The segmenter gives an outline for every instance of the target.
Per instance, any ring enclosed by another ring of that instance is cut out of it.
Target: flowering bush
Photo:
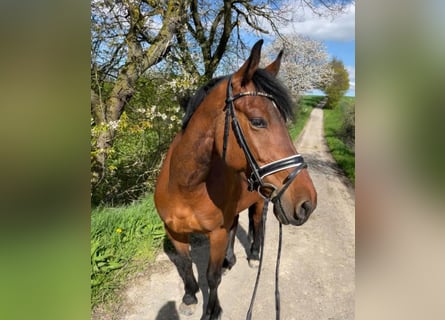
[[[136,93],[126,106],[124,111],[119,120],[99,127],[92,123],[91,151],[92,167],[91,181],[92,187],[92,205],[129,203],[148,191],[152,190],[157,177],[161,161],[172,139],[181,127],[183,112],[179,105],[178,96],[184,95],[197,83],[187,78],[170,78],[158,75],[152,75],[140,79],[138,83]],[[107,153],[106,165],[102,177],[95,171],[94,155],[98,152],[96,145],[97,134],[102,130],[107,130],[108,126],[113,126],[115,133],[113,146]]]

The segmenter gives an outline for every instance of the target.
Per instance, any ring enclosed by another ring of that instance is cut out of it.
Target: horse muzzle
[[[266,200],[270,200],[274,205],[274,213],[278,221],[283,224],[286,225],[290,224],[299,226],[306,222],[315,207],[308,201],[301,202],[297,207],[295,207],[283,199],[284,193],[302,170],[308,167],[301,155],[297,154],[268,164],[259,168],[256,172],[254,170],[248,180],[249,186],[249,191],[253,191],[256,187],[259,194]],[[278,188],[274,185],[263,181],[264,177],[289,168],[293,168],[293,171],[284,179],[282,187]]]
[[[285,225],[291,224],[292,225],[299,226],[305,223],[315,208],[310,201],[305,201],[300,205],[294,208],[283,203],[281,197],[276,198],[272,199],[274,206],[274,211],[273,209],[274,214],[279,222]]]

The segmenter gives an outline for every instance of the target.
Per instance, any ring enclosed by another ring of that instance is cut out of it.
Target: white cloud
[[[355,92],[355,67],[353,66],[345,66],[345,68],[347,71],[349,75],[349,80],[350,90],[354,90]]]
[[[345,68],[347,71],[349,75],[349,88],[347,92],[346,93],[347,96],[355,96],[355,66],[345,66]]]
[[[312,39],[322,41],[328,40],[339,41],[350,41],[355,39],[355,4],[351,4],[346,7],[345,12],[334,17],[320,17],[308,10],[296,21],[286,27],[283,33],[298,33],[309,37]],[[294,10],[302,10],[296,8]]]

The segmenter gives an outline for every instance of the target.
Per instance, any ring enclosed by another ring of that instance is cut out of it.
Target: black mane
[[[283,85],[281,81],[267,71],[263,69],[257,69],[254,74],[252,81],[253,81],[257,91],[262,91],[273,96],[277,107],[280,113],[284,119],[286,121],[294,118],[293,109],[293,102],[290,94],[287,88]]]
[[[182,129],[185,130],[193,114],[197,108],[215,85],[221,80],[226,77],[224,76],[218,77],[211,80],[206,84],[199,88],[193,96],[188,99],[187,103],[182,104],[183,108],[184,108],[185,114],[182,121]]]
[[[273,96],[277,107],[284,120],[286,121],[293,118],[293,104],[292,99],[288,91],[278,79],[267,71],[263,69],[257,69],[254,74],[252,81],[253,81],[257,91],[261,91],[269,94]],[[223,77],[218,77],[211,80],[206,84],[198,89],[196,93],[185,103],[182,105],[185,110],[185,114],[182,121],[182,129],[185,130],[193,114],[203,100],[215,86],[215,85],[228,76],[221,76]]]

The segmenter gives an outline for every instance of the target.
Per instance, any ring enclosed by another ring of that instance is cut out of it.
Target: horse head
[[[283,50],[279,53],[275,61],[264,68],[259,68],[262,39],[253,46],[249,57],[239,69],[225,81],[226,95],[224,114],[219,117],[215,138],[218,151],[228,166],[242,173],[249,185],[249,191],[258,191],[262,197],[271,200],[274,204],[274,212],[278,220],[284,224],[300,225],[305,222],[316,207],[317,199],[317,194],[302,156],[298,154],[288,132],[286,121],[292,117],[292,109],[293,103],[288,91],[276,77],[279,72]]]

